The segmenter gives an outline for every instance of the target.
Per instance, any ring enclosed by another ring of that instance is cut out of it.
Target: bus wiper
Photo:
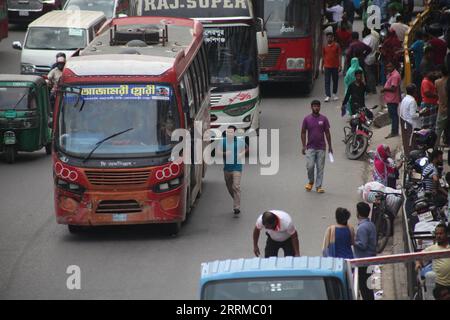
[[[89,160],[92,155],[101,145],[103,143],[115,137],[130,131],[134,129],[135,128],[130,128],[125,130],[124,130],[109,136],[99,141],[95,144],[95,146],[90,152],[83,160],[83,164],[84,163],[88,160]]]

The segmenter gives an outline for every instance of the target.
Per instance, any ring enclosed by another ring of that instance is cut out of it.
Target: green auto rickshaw
[[[51,154],[51,111],[48,88],[45,80],[41,77],[37,76],[0,74],[0,150],[4,153],[7,163],[14,163],[18,151],[33,152],[45,148],[47,154]]]

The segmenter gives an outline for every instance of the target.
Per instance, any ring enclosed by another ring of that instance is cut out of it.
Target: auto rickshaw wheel
[[[53,144],[49,143],[45,145],[45,151],[47,155],[51,155],[52,151],[52,145]]]
[[[15,162],[16,154],[17,152],[15,146],[11,145],[13,146],[6,146],[4,151],[6,160],[9,164],[11,164]]]

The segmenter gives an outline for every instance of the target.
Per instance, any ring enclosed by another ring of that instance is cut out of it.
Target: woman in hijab
[[[380,50],[382,57],[384,65],[391,61],[397,68],[399,62],[400,56],[402,52],[402,45],[395,32],[392,28],[390,28],[386,37],[384,40]]]
[[[396,179],[398,170],[402,165],[404,163],[400,162],[397,166],[391,157],[391,152],[389,146],[382,144],[377,147],[374,162],[373,179],[387,187],[396,188]]]
[[[351,61],[351,65],[346,74],[344,78],[344,82],[345,86],[344,90],[345,94],[346,95],[348,88],[356,79],[355,73],[359,70],[363,71],[362,67],[360,66],[358,58],[354,57]],[[351,101],[349,101],[346,108],[347,109],[347,113],[351,113],[350,106],[352,105]]]

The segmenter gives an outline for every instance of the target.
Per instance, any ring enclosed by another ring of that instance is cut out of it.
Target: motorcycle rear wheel
[[[360,135],[353,135],[355,136],[349,138],[346,145],[346,155],[349,160],[356,160],[360,158],[366,151],[368,146],[368,139],[366,136]]]

